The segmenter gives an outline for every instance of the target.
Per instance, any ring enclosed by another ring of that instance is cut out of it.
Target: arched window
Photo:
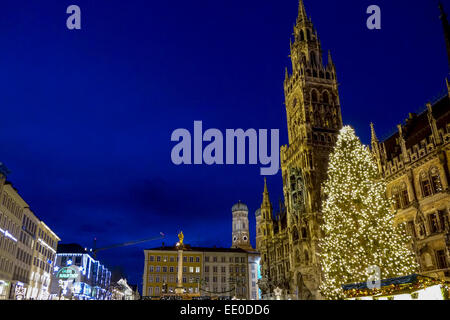
[[[323,103],[328,104],[329,104],[329,96],[328,92],[324,91],[322,95],[322,99]]]
[[[400,196],[399,192],[398,187],[394,187],[392,190],[392,195],[394,203],[394,208],[397,210],[401,208],[401,203]]]
[[[305,40],[304,34],[303,30],[301,30],[299,36],[300,34],[300,40],[303,41]]]
[[[311,33],[309,29],[307,29],[307,40],[310,41],[311,39]]]
[[[420,175],[420,184],[422,192],[423,197],[427,197],[431,195],[432,193],[431,186],[430,182],[429,177],[426,172],[422,171]]]
[[[312,102],[318,102],[318,95],[316,90],[313,90],[311,93],[311,98]]]
[[[403,183],[400,187],[400,193],[401,207],[404,208],[408,206],[410,202],[409,199],[408,191],[407,187],[405,183]]]
[[[307,238],[307,230],[304,226],[302,229],[302,238],[305,239]]]
[[[309,265],[309,255],[307,250],[304,251],[304,256],[305,264],[308,265]]]
[[[296,241],[299,239],[297,228],[294,228],[293,236],[293,240]]]
[[[442,192],[442,186],[440,178],[439,170],[435,167],[432,167],[430,171],[431,182],[432,188],[434,193],[438,193]]]

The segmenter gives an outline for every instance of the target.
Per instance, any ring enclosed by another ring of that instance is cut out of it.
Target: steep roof
[[[410,116],[402,126],[407,150],[411,148],[415,145],[419,144],[422,140],[427,139],[428,144],[429,143],[428,139],[432,134],[428,119],[428,109],[418,115],[414,114],[410,114]],[[438,129],[444,128],[445,132],[445,127],[450,120],[450,97],[447,95],[432,104],[432,111],[433,115],[436,120]],[[397,132],[384,141],[384,145],[386,149],[387,159],[389,161],[401,154],[401,148],[399,142],[399,132]]]

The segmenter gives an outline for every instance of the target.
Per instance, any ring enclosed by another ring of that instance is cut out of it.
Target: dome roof
[[[248,212],[248,208],[247,205],[246,205],[240,201],[232,207],[232,212],[239,211],[244,211]]]
[[[260,208],[256,210],[255,215],[257,217],[261,215],[261,209]]]

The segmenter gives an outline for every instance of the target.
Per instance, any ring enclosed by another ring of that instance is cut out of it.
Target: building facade
[[[261,208],[257,213],[257,249],[261,254],[262,273],[263,279],[261,283],[263,292],[267,293],[272,292],[275,287],[282,289],[284,293],[294,295],[302,299],[320,299],[319,287],[321,276],[321,270],[318,258],[318,241],[321,236],[321,184],[326,178],[329,155],[333,149],[339,131],[342,127],[342,120],[336,71],[330,52],[328,55],[328,63],[324,63],[321,43],[317,32],[310,18],[308,17],[302,0],[300,0],[298,16],[294,29],[294,42],[290,44],[292,72],[286,71],[284,86],[289,145],[281,147],[281,163],[283,183],[284,204],[280,204],[280,211],[275,220],[266,185],[265,186]]]
[[[382,142],[378,140],[373,123],[371,126],[371,143],[372,151],[380,173],[387,181],[387,195],[393,199],[394,207],[396,211],[395,222],[406,224],[407,231],[412,239],[411,245],[422,275],[450,281],[450,227],[449,223],[450,201],[450,83],[446,80],[446,94],[435,101],[426,104],[426,109],[419,114],[411,113],[405,123],[397,126],[398,131]],[[450,27],[442,6],[440,4],[441,16],[447,48],[447,52],[450,68]]]
[[[185,295],[194,297],[230,298],[235,297],[239,299],[258,299],[257,278],[259,256],[258,252],[251,252],[238,248],[218,248],[192,247],[186,244],[183,251],[182,276],[182,284]],[[176,294],[178,266],[177,246],[171,247],[162,247],[145,250],[145,262],[143,284],[143,296],[150,297],[157,297]]]
[[[248,207],[240,201],[232,207],[232,248],[200,247],[194,247],[179,243],[175,246],[150,249],[144,251],[145,259],[143,278],[143,297],[158,297],[174,295],[178,284],[177,279],[179,264],[179,251],[182,247],[182,287],[185,295],[193,297],[228,298],[255,300],[260,298],[258,283],[260,254],[250,245],[249,234]]]
[[[139,293],[137,292],[137,288],[135,288],[131,285],[129,285],[126,279],[124,278],[123,278],[116,282],[118,283],[113,283],[111,286],[111,300],[139,300]]]
[[[156,297],[166,294],[174,294],[177,286],[178,262],[178,251],[176,247],[167,247],[163,246],[161,247],[144,251],[145,257],[145,262],[143,282],[143,296]],[[199,281],[201,277],[201,272],[203,255],[201,251],[195,250],[187,246],[183,254],[183,274],[182,281],[186,294],[194,296],[199,296]]]
[[[58,244],[61,239],[42,221],[39,221],[35,216],[33,220],[32,212],[30,210],[30,220],[32,225],[36,221],[37,228],[32,228],[35,229],[33,245],[33,259],[31,267],[29,290],[27,292],[27,299],[40,300],[46,300],[50,298],[50,289],[52,278],[52,273],[56,264],[56,255]]]
[[[300,299],[321,299],[319,288],[321,280],[318,241],[323,235],[321,229],[321,184],[325,180],[329,156],[342,123],[335,67],[329,53],[327,66],[323,66],[321,45],[312,23],[306,14],[303,2],[300,0],[298,19],[294,29],[295,40],[291,45],[292,75],[287,70],[284,85],[288,125],[289,146],[281,147],[284,202],[275,218],[267,187],[265,183],[261,208],[256,211],[257,229],[257,249],[261,254],[261,266],[262,278],[259,285],[264,293],[271,293],[277,287],[283,289],[285,296]],[[447,91],[445,95],[433,103],[428,103],[425,111],[420,114],[411,114],[404,125],[398,125],[398,132],[382,142],[378,141],[372,124],[372,150],[381,175],[388,181],[387,195],[394,199],[396,214],[395,223],[406,223],[408,232],[412,237],[412,247],[416,254],[421,274],[428,276],[448,279],[450,267],[449,232],[450,188],[450,146],[450,86],[447,80]],[[441,4],[441,13],[450,66],[450,28]]]
[[[427,104],[427,110],[418,115],[412,113],[404,125],[399,125],[396,133],[383,142],[378,141],[373,124],[372,128],[372,150],[381,174],[385,177],[388,185],[387,190],[388,196],[394,200],[395,219],[396,223],[405,223],[409,234],[412,238],[412,247],[420,268],[419,272],[423,275],[450,280],[450,227],[449,223],[450,199],[450,93],[450,89],[448,94],[434,104]]]
[[[0,237],[1,245],[0,261],[1,279],[5,285],[3,286],[2,295],[3,299],[13,299],[21,297],[28,284],[29,273],[30,271],[23,259],[19,259],[19,249],[18,240],[21,234],[22,221],[24,213],[24,208],[28,206],[13,187],[10,182],[4,182],[0,203],[0,227],[2,235]]]
[[[94,259],[91,254],[87,249],[78,244],[59,244],[56,256],[56,265],[52,271],[51,294],[51,299],[88,300],[111,300],[111,272],[99,261]]]
[[[27,206],[25,207],[23,213],[23,219],[19,239],[18,237],[16,259],[19,264],[16,269],[16,275],[13,277],[19,281],[16,284],[14,299],[25,299],[31,290],[32,267],[33,257],[33,247],[35,242],[37,226],[39,221]]]
[[[6,181],[6,177],[9,172],[5,166],[0,163],[0,299],[47,299],[49,295],[50,277],[50,272],[54,266],[56,249],[59,238],[45,223],[37,218],[28,205],[11,183]]]

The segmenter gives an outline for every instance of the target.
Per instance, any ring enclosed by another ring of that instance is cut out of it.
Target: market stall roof
[[[417,281],[418,277],[424,277],[417,274],[414,274],[406,276],[381,280],[381,287],[383,287],[393,285],[398,285],[415,283]],[[363,283],[352,284],[344,285],[342,286],[345,291],[350,290],[356,289],[359,290],[364,289],[368,289],[367,282],[363,282]]]
[[[416,274],[406,276],[381,280],[381,286],[378,288],[368,288],[367,282],[361,283],[342,285],[345,295],[349,298],[367,297],[371,296],[375,297],[390,296],[412,293],[437,285],[444,286],[448,291],[450,287],[450,282],[430,277]]]

